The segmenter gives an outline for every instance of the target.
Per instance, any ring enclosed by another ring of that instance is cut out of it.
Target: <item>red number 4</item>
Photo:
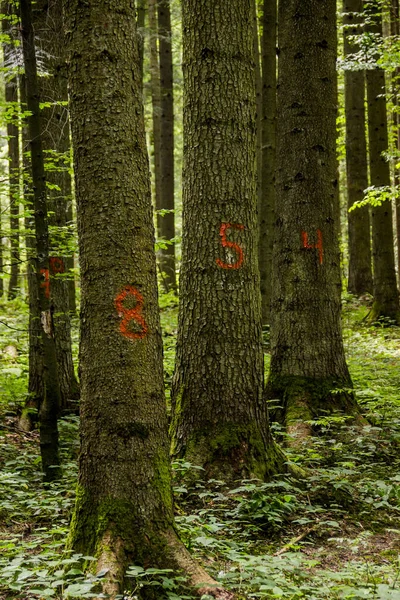
[[[320,229],[318,229],[317,232],[317,243],[315,244],[310,244],[308,240],[308,233],[304,231],[301,232],[303,247],[307,249],[318,249],[319,253],[319,263],[322,264],[323,262],[323,242],[322,233]]]

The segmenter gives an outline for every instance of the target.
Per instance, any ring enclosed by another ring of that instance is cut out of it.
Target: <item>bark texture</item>
[[[54,308],[54,321],[59,383],[61,396],[61,409],[72,408],[79,399],[79,388],[74,372],[71,341],[71,327],[69,311],[69,284],[65,276],[67,269],[67,258],[59,249],[69,234],[67,227],[68,217],[68,206],[72,201],[70,160],[69,116],[66,104],[68,97],[64,37],[62,19],[62,0],[36,0],[33,10],[33,19],[41,65],[42,76],[38,78],[40,100],[50,105],[41,110],[42,134],[42,142],[46,160],[46,179],[50,186],[47,200],[50,212],[49,224],[54,227],[55,232],[50,241],[50,291]]]
[[[348,413],[357,413],[357,407],[351,391],[352,384],[346,363],[341,333],[340,302],[341,285],[337,219],[338,187],[335,145],[337,98],[336,73],[336,0],[308,0],[300,4],[295,0],[280,2],[279,17],[279,75],[278,98],[276,234],[273,265],[273,289],[271,331],[271,364],[267,393],[269,398],[278,399],[283,406],[283,419],[289,431],[303,434],[309,430],[304,421],[332,410],[342,410]]]
[[[8,299],[15,298],[18,292],[18,282],[20,258],[19,235],[19,201],[20,197],[19,180],[19,132],[16,120],[18,101],[18,81],[16,76],[7,77],[5,83],[5,98],[9,119],[7,123],[8,153],[9,195],[10,251],[10,277],[8,291]],[[9,39],[3,46],[4,65],[12,69],[13,65],[13,48],[11,26],[11,19],[14,13],[13,7],[9,2],[4,2],[2,6],[2,11],[7,17],[3,19],[2,24],[3,34],[8,35]]]
[[[149,29],[150,39],[150,77],[152,108],[152,139],[154,178],[154,204],[157,211],[162,209],[161,188],[161,103],[160,76],[158,46],[157,5],[157,0],[148,0]],[[157,212],[157,237],[161,238],[163,234],[162,229],[163,217]]]
[[[372,207],[372,238],[374,303],[369,318],[369,322],[375,322],[380,318],[386,318],[398,323],[400,318],[399,301],[395,272],[393,228],[392,215],[392,205],[390,200],[386,200],[380,206]],[[383,155],[389,148],[385,88],[385,72],[379,68],[367,71],[368,127],[370,180],[371,186],[391,186],[390,169],[389,164]],[[382,36],[382,21],[380,5],[377,1],[371,1],[367,7],[370,18],[367,26],[367,30],[378,37]]]
[[[172,240],[175,236],[174,191],[174,122],[173,89],[172,41],[170,0],[157,0],[158,12],[159,54],[161,100],[160,163],[161,193],[161,208],[168,211],[159,221],[161,237],[167,241]],[[176,288],[175,243],[167,245],[166,249],[161,249],[159,260],[163,284],[166,291]]]
[[[259,250],[259,260],[262,303],[262,324],[269,324],[272,286],[272,255],[274,232],[275,198],[276,141],[276,111],[277,107],[276,90],[276,53],[277,31],[277,0],[263,0],[263,17],[262,24],[263,28],[262,43],[262,180],[262,201],[259,207],[259,225],[260,229]]]
[[[166,411],[163,381],[162,344],[157,299],[157,283],[149,173],[145,139],[138,51],[136,41],[136,26],[133,3],[129,0],[116,0],[92,0],[89,4],[76,0],[65,0],[64,6],[70,54],[69,82],[81,266],[82,301],[81,306],[81,447],[77,502],[71,528],[70,543],[76,550],[98,556],[98,566],[108,569],[103,590],[113,597],[123,589],[124,570],[128,564],[185,569],[191,583],[204,581],[208,587],[213,581],[195,565],[174,532]],[[153,592],[145,597],[157,597]]]
[[[278,470],[280,458],[271,441],[262,393],[263,379],[263,357],[261,345],[261,314],[257,252],[256,143],[255,79],[254,74],[252,0],[233,0],[227,4],[221,0],[184,0],[183,5],[184,138],[182,262],[180,280],[180,300],[176,363],[173,386],[172,453],[204,467],[206,477],[218,477],[228,481],[239,478],[255,476],[263,479]]]
[[[394,146],[399,156],[400,154],[400,125],[399,102],[399,97],[398,88],[400,77],[400,67],[397,67],[394,73],[392,81],[392,100],[394,108],[393,114],[394,138]],[[400,175],[398,169],[394,169],[394,183],[396,187],[395,203],[396,225],[397,253],[397,270],[398,284],[400,281],[400,195]],[[391,0],[390,21],[390,32],[394,39],[400,35],[400,19],[399,0]]]
[[[58,437],[57,418],[60,407],[60,392],[58,379],[53,317],[54,308],[51,303],[49,271],[49,245],[46,188],[43,153],[41,135],[41,128],[37,76],[36,58],[32,20],[32,10],[30,0],[20,0],[21,29],[25,74],[27,107],[30,113],[28,120],[30,141],[34,210],[36,251],[35,256],[37,284],[38,288],[41,330],[41,338],[43,350],[43,398],[39,413],[40,437],[40,445],[43,473],[46,481],[52,481],[60,476],[58,448]]]
[[[359,46],[351,37],[361,35],[363,29],[362,0],[344,0],[343,4],[344,44],[344,49],[348,67],[345,72],[345,104],[346,126],[346,158],[348,209],[356,202],[361,201],[364,196],[364,191],[368,186],[368,169],[366,139],[365,112],[365,72],[361,70],[352,70],[351,66],[353,61],[352,56],[359,51]],[[348,291],[359,296],[366,293],[373,293],[369,206],[354,210],[348,213],[349,256]]]

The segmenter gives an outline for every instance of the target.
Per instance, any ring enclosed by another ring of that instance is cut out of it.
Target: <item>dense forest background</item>
[[[234,599],[257,598],[400,599],[400,475],[399,471],[400,341],[399,275],[400,271],[400,17],[398,0],[282,0],[279,5],[273,0],[145,0],[112,2],[67,0],[2,2],[0,125],[0,598]]]

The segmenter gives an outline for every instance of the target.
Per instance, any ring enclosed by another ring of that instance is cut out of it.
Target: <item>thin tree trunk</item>
[[[69,77],[72,134],[74,153],[81,267],[81,357],[82,389],[81,418],[81,448],[77,502],[68,543],[77,551],[98,556],[97,570],[106,569],[103,590],[113,598],[124,590],[124,572],[129,563],[182,571],[189,575],[189,584],[206,583],[197,590],[201,596],[214,581],[197,567],[178,538],[174,528],[172,492],[170,479],[166,408],[164,394],[161,334],[157,298],[157,285],[153,220],[140,84],[138,48],[126,40],[136,40],[136,25],[131,0],[120,0],[117,12],[112,3],[95,0],[83,3],[79,0],[65,0],[64,7],[70,48]],[[160,593],[151,589],[145,597],[158,598]]]
[[[148,0],[149,31],[150,39],[150,66],[152,109],[152,122],[153,126],[152,131],[154,170],[154,178],[155,206],[157,211],[162,209],[161,188],[161,173],[160,169],[161,163],[161,101],[160,76],[157,41],[158,37],[157,16],[157,0]],[[157,213],[157,235],[160,239],[163,235],[162,228],[164,217],[158,212]]]
[[[18,291],[18,282],[20,258],[19,237],[19,201],[20,197],[19,180],[19,132],[18,127],[15,121],[16,115],[16,108],[18,104],[18,86],[17,77],[14,75],[7,78],[5,82],[5,99],[10,116],[10,120],[7,121],[8,153],[9,190],[10,220],[10,276],[8,292],[8,299],[16,298]],[[9,41],[3,44],[4,63],[8,68],[13,68],[13,45],[11,39],[11,20],[13,13],[13,9],[11,3],[5,2],[2,8],[3,12],[7,17],[3,19],[2,24],[3,34],[9,35]]]
[[[28,127],[25,120],[21,131],[22,143],[23,189],[25,212],[25,241],[27,257],[27,273],[29,316],[29,359],[28,392],[27,398],[19,420],[19,427],[25,431],[31,431],[38,420],[38,412],[44,396],[43,381],[43,350],[42,346],[38,282],[36,275],[35,246],[35,225],[32,201],[33,197],[33,192],[28,182],[31,165],[28,157],[29,145],[29,138]],[[19,81],[21,112],[26,114],[27,108],[25,75],[20,75]]]
[[[271,334],[271,361],[267,397],[280,399],[283,406],[282,418],[289,432],[302,438],[311,432],[307,420],[338,410],[350,414],[359,414],[351,389],[352,384],[345,357],[341,331],[341,283],[337,217],[338,189],[336,154],[336,122],[337,100],[336,65],[336,0],[307,0],[299,11],[297,0],[284,0],[279,7],[279,77],[278,96],[276,237],[274,247]]]
[[[259,257],[262,304],[262,322],[267,325],[270,321],[270,310],[272,286],[272,255],[274,232],[275,204],[276,137],[276,55],[277,21],[277,0],[264,0],[263,7],[262,66],[262,203],[259,209],[259,224],[260,228]]]
[[[260,214],[262,203],[262,80],[260,58],[260,47],[258,21],[258,0],[252,0],[253,26],[253,53],[255,64],[255,83],[256,105],[256,163],[257,167],[256,171],[257,191],[257,202],[259,214]]]
[[[399,299],[396,280],[394,255],[392,211],[391,201],[386,199],[380,206],[372,206],[372,237],[374,284],[374,303],[368,318],[369,322],[375,322],[382,318],[396,322],[400,320],[399,305]],[[385,89],[385,72],[378,67],[372,70],[368,70],[366,75],[367,83],[368,118],[370,182],[372,186],[390,186],[391,184],[389,164],[382,154],[389,149]],[[381,4],[376,0],[367,6],[370,17],[367,27],[367,31],[378,36],[382,36],[382,20],[380,12]]]
[[[137,28],[139,55],[139,63],[140,75],[142,90],[143,92],[143,76],[144,54],[144,37],[146,10],[146,0],[138,0],[137,5]]]
[[[160,222],[161,237],[166,240],[171,240],[175,237],[174,188],[174,124],[173,91],[172,39],[170,5],[170,0],[157,0],[158,12],[159,54],[161,102],[161,127],[160,150],[161,192],[161,208],[168,211],[162,218]],[[176,290],[175,243],[167,245],[166,249],[160,248],[160,269],[163,274],[163,284],[166,291]]]
[[[393,83],[393,104],[395,109],[393,112],[393,119],[395,131],[394,134],[394,141],[396,150],[400,155],[400,127],[399,98],[398,89],[400,78],[400,68],[396,68]],[[400,173],[398,169],[394,169],[394,183],[396,187],[395,202],[396,224],[397,254],[397,267],[398,283],[400,283]],[[391,0],[390,22],[391,34],[398,41],[400,33],[400,19],[399,0]]]
[[[256,182],[256,122],[253,26],[250,9],[253,0],[232,0],[227,4],[219,0],[185,0],[183,4],[184,126],[185,146],[183,180],[183,229],[179,319],[175,373],[173,382],[172,453],[206,469],[201,477],[215,477],[230,481],[247,477],[266,478],[283,467],[282,458],[272,443],[263,398],[263,356],[261,342],[261,304],[257,256],[258,236]]]
[[[67,80],[62,20],[62,0],[36,0],[33,12],[35,32],[43,59],[46,75],[38,78],[39,98],[50,105],[41,110],[42,142],[46,158],[45,168],[47,181],[51,184],[47,200],[50,211],[49,224],[57,231],[50,240],[50,269],[51,293],[54,312],[55,339],[62,410],[76,408],[76,403],[79,398],[79,387],[75,376],[72,356],[71,327],[69,311],[69,295],[68,282],[64,275],[66,271],[66,259],[59,247],[68,235],[67,224],[67,209],[72,200],[71,178],[69,170],[70,166],[69,110],[63,104],[67,99]],[[48,168],[47,163],[56,164],[56,168]]]
[[[348,209],[355,203],[363,199],[365,190],[368,186],[368,170],[366,140],[365,113],[365,72],[361,70],[345,70],[346,151],[347,185]],[[358,296],[373,292],[369,206],[354,210],[348,213],[349,259],[348,291]],[[344,48],[346,58],[351,63],[351,57],[359,51],[359,45],[349,37],[362,34],[362,0],[343,0]]]
[[[28,118],[30,140],[34,202],[36,253],[36,273],[39,291],[39,300],[43,347],[44,397],[39,412],[40,434],[40,444],[43,474],[46,481],[52,481],[60,476],[58,448],[58,437],[57,418],[60,406],[60,394],[57,370],[56,350],[54,338],[53,309],[50,301],[49,254],[49,248],[46,191],[46,187],[41,136],[41,130],[34,34],[32,24],[32,13],[30,0],[20,0],[21,29],[26,83],[27,107],[31,114]]]

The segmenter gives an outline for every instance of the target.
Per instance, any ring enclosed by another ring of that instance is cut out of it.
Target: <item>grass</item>
[[[189,488],[187,473],[196,466],[183,462],[174,463],[176,517],[182,538],[195,557],[228,588],[234,590],[239,598],[376,599],[400,599],[400,361],[400,327],[365,327],[362,320],[368,309],[349,296],[344,303],[344,337],[348,360],[358,399],[370,424],[363,428],[351,427],[343,416],[318,420],[320,435],[289,454],[289,458],[307,469],[308,476],[301,482],[282,476],[269,483],[254,481],[238,482],[236,489],[227,489],[223,481],[198,482]],[[24,301],[18,300],[1,304],[0,335],[1,362],[0,367],[0,599],[35,598],[75,598],[98,597],[94,590],[105,573],[87,574],[82,567],[93,558],[64,552],[64,543],[73,506],[77,470],[78,418],[70,416],[61,420],[60,432],[64,474],[63,481],[45,488],[41,485],[38,433],[24,434],[16,428],[16,416],[25,399],[27,383],[27,310]],[[179,574],[132,565],[129,571],[130,589],[125,598],[140,597],[141,590],[147,586],[158,586],[160,599],[177,600],[190,597]],[[176,331],[177,306],[172,297],[161,297],[167,390],[172,377]],[[275,435],[282,440],[285,434],[274,424]],[[77,332],[75,323],[73,346],[77,349]]]

